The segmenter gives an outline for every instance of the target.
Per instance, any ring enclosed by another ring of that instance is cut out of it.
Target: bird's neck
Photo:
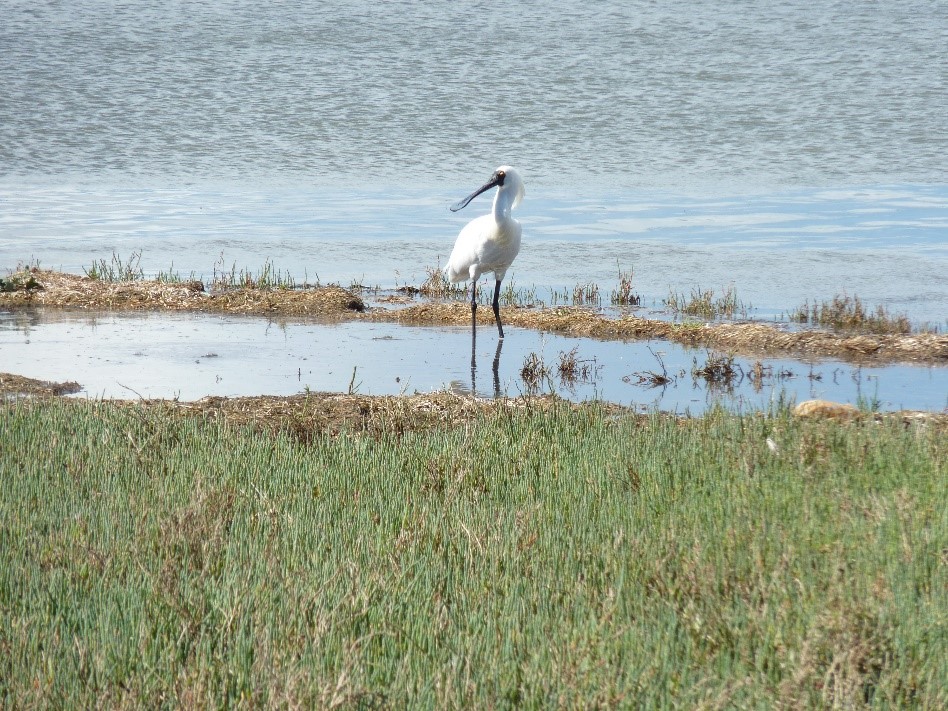
[[[510,218],[514,196],[512,192],[500,189],[496,193],[493,204],[493,214],[495,221],[499,222]]]

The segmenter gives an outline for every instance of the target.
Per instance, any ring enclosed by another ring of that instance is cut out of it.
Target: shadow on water
[[[810,363],[789,359],[757,359],[686,348],[664,341],[618,342],[566,337],[510,327],[501,341],[493,328],[482,326],[479,334],[467,327],[437,328],[366,322],[324,323],[296,319],[272,321],[261,318],[199,314],[83,314],[38,310],[0,314],[0,371],[46,380],[75,380],[84,387],[79,397],[200,399],[205,396],[288,395],[303,391],[356,392],[375,395],[426,392],[446,388],[462,393],[498,397],[550,392],[574,401],[599,399],[639,408],[698,413],[717,404],[736,409],[766,408],[777,399],[803,400],[815,397],[890,409],[944,410],[948,404],[948,368],[896,365],[868,368],[831,360]]]

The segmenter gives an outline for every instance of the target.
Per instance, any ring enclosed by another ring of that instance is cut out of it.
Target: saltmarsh
[[[787,411],[745,416],[714,412],[702,418],[634,417],[588,405],[495,406],[473,410],[461,420],[417,430],[384,419],[358,431],[275,434],[154,405],[21,399],[1,405],[0,426],[0,700],[13,707],[159,706],[416,707],[531,707],[945,707],[948,697],[948,441],[943,428],[866,419],[843,423],[794,419]]]

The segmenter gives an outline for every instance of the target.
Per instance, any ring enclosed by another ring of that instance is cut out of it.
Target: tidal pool
[[[662,341],[602,341],[585,338],[570,338],[511,327],[501,344],[493,327],[480,328],[473,344],[469,328],[418,327],[362,322],[325,323],[310,320],[188,314],[145,313],[125,314],[38,310],[0,313],[0,371],[51,381],[75,380],[83,386],[77,397],[199,399],[206,396],[288,395],[310,390],[386,395],[447,389],[489,397],[551,392],[575,401],[595,398],[637,408],[699,413],[718,403],[732,409],[761,409],[781,398],[796,400],[822,398],[891,410],[910,409],[941,411],[948,408],[948,368],[899,364],[869,368],[833,360],[809,361],[733,357],[731,377],[709,379],[698,373],[715,354]],[[540,375],[533,384],[522,375],[525,364]],[[559,368],[571,355],[576,367],[564,375]],[[664,385],[652,386],[658,373],[669,379]]]

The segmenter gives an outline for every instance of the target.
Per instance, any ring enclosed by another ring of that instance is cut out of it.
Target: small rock
[[[859,409],[852,405],[823,400],[810,400],[799,403],[793,409],[793,415],[800,417],[806,417],[836,419],[850,419],[859,415]]]

